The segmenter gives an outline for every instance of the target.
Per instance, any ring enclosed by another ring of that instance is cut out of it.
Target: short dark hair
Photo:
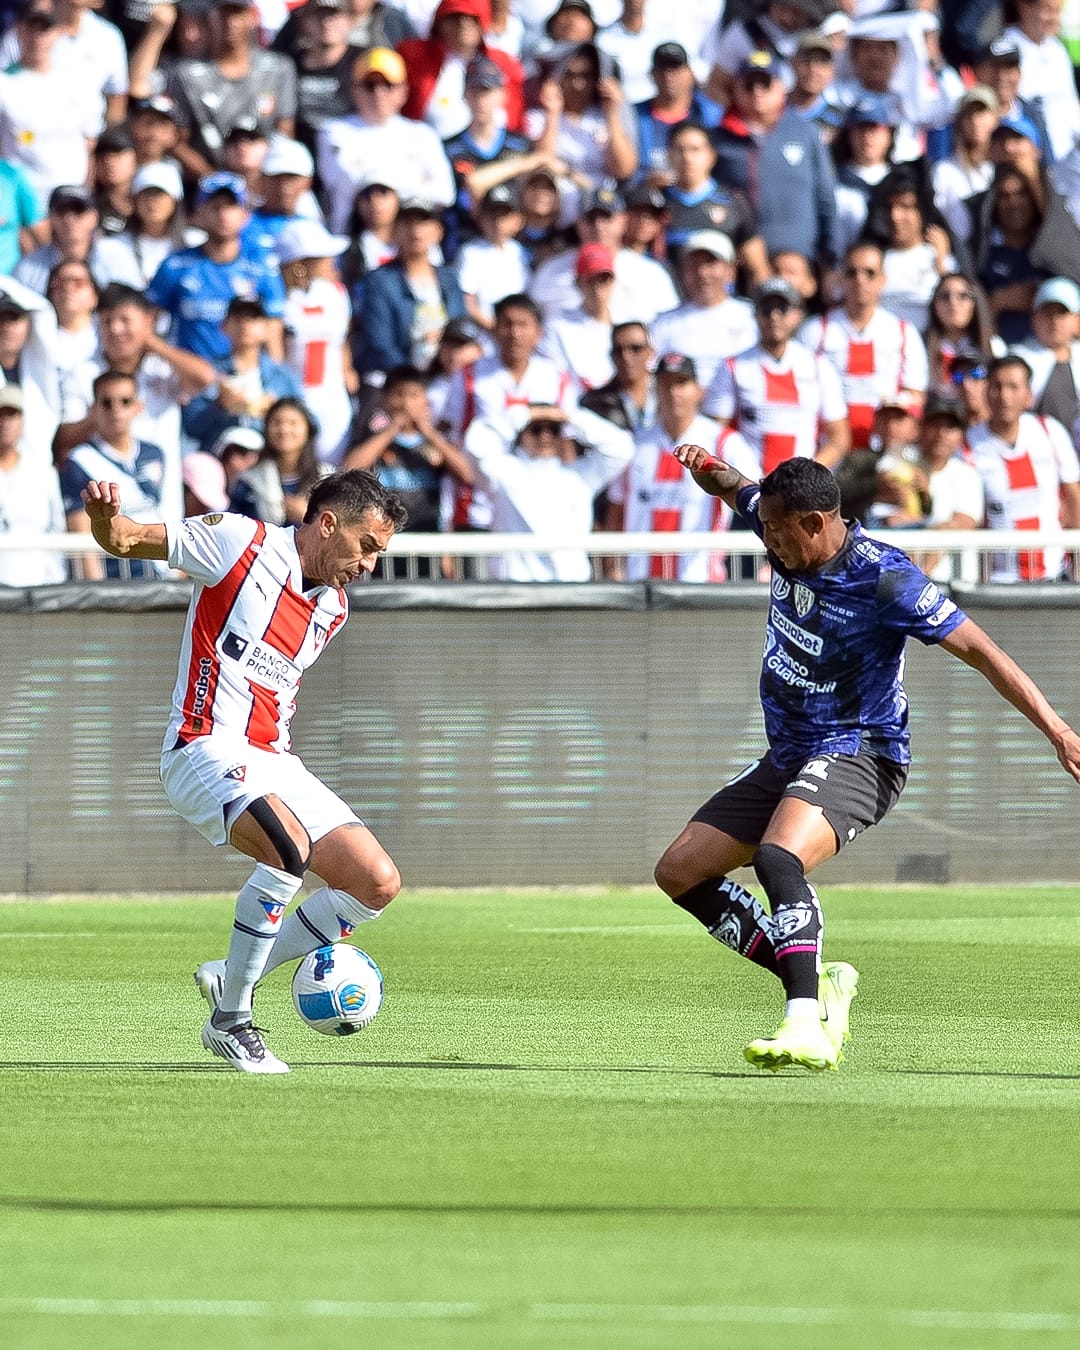
[[[127,305],[133,305],[147,313],[155,313],[157,308],[142,291],[122,283],[114,282],[108,284],[100,291],[97,308],[99,314]]]
[[[671,127],[666,138],[666,144],[670,146],[681,135],[689,131],[701,133],[712,148],[713,144],[709,130],[702,123],[692,120],[687,120],[677,123]]]
[[[386,375],[382,390],[384,394],[395,389],[408,384],[418,384],[426,387],[428,379],[419,369],[410,365],[400,365],[390,369]]]
[[[108,368],[97,375],[92,382],[92,389],[95,401],[97,400],[100,390],[110,385],[122,382],[129,382],[138,394],[138,386],[136,376],[130,373],[112,368]]]
[[[526,311],[531,314],[538,324],[542,327],[544,322],[543,313],[539,305],[528,295],[524,293],[516,293],[505,296],[494,305],[494,317],[497,322],[507,311],[515,309]]]
[[[814,460],[806,457],[795,457],[780,464],[760,481],[761,495],[779,498],[785,513],[816,511],[831,514],[840,509],[840,489],[830,469]]]
[[[321,479],[311,493],[304,518],[304,524],[314,521],[321,511],[328,509],[336,511],[346,523],[357,523],[370,510],[392,523],[396,531],[404,528],[408,518],[407,510],[397,493],[385,487],[377,477],[368,471],[355,469],[335,473]]]
[[[992,377],[1000,370],[1011,368],[1015,368],[1022,371],[1028,384],[1032,383],[1033,375],[1032,368],[1025,359],[1014,353],[1010,353],[991,360],[988,367],[988,378]]]

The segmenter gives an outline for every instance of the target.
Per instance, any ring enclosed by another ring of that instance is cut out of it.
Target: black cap
[[[398,212],[398,218],[407,215],[420,216],[430,219],[439,219],[441,215],[440,208],[430,201],[417,198],[409,198],[401,202]]]
[[[773,276],[760,283],[756,288],[753,295],[753,302],[756,308],[766,307],[772,304],[782,304],[790,308],[804,308],[805,300],[794,285],[784,277]]]
[[[959,399],[948,395],[931,394],[928,398],[924,407],[922,417],[923,422],[936,418],[949,418],[953,420],[962,428],[966,427],[966,417],[963,406]]]
[[[131,101],[129,111],[131,116],[142,113],[153,113],[173,121],[178,120],[179,110],[175,100],[166,94],[158,94],[147,98],[135,99]]]
[[[582,12],[593,23],[594,33],[597,25],[589,0],[560,0],[545,23],[545,31],[550,38],[554,18],[560,12],[566,10],[576,10]]]
[[[23,316],[30,312],[15,297],[0,288],[0,313],[12,314]]]
[[[674,69],[689,66],[688,53],[682,44],[672,41],[667,41],[657,46],[653,51],[651,64],[653,68],[662,67]]]
[[[516,202],[515,193],[508,184],[503,183],[493,187],[480,199],[479,206],[480,210],[515,210]]]
[[[468,343],[482,343],[483,337],[483,330],[472,320],[466,317],[459,317],[450,320],[445,326],[442,333],[441,341],[464,345]]]
[[[597,211],[612,215],[625,210],[625,202],[618,190],[612,187],[598,187],[588,192],[583,196],[580,207],[580,215],[584,216]]]
[[[656,375],[671,375],[697,382],[697,374],[696,365],[693,359],[681,353],[669,352],[660,357],[656,366]]]
[[[255,116],[245,115],[236,119],[226,132],[224,139],[226,143],[234,140],[247,139],[268,139],[269,131],[266,125]]]
[[[74,210],[83,212],[95,209],[95,201],[93,193],[85,185],[63,185],[55,188],[50,195],[48,203],[48,210],[58,212],[68,210]]]
[[[1020,50],[1016,42],[1003,34],[996,38],[979,52],[976,63],[993,62],[1004,65],[1021,65],[1021,55]]]
[[[667,209],[667,202],[662,191],[658,188],[649,186],[645,184],[641,184],[630,189],[626,195],[625,202],[627,209],[653,210],[659,212]]]

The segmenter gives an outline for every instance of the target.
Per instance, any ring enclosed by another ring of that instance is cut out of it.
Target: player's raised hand
[[[698,445],[690,443],[681,443],[672,449],[673,456],[693,473],[706,473],[725,468],[723,462]]]
[[[87,515],[92,522],[98,521],[107,522],[121,513],[120,490],[117,484],[105,481],[95,481],[91,480],[82,492],[81,496]]]

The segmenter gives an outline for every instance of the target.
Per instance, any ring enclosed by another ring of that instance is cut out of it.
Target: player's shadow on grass
[[[679,1077],[728,1079],[750,1079],[760,1082],[804,1080],[808,1077],[803,1072],[763,1074],[750,1068],[736,1071],[656,1065],[578,1064],[571,1065],[492,1063],[439,1059],[412,1061],[304,1061],[290,1060],[292,1069],[348,1069],[508,1073],[652,1075]],[[99,1061],[0,1061],[0,1071],[155,1073],[235,1074],[226,1064],[194,1062]],[[876,1073],[905,1076],[988,1078],[1058,1081],[1080,1081],[1080,1073],[1067,1073],[1032,1071],[896,1068],[870,1071]]]

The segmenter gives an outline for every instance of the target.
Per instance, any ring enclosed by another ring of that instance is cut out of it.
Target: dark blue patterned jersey
[[[822,753],[855,754],[864,751],[901,763],[909,762],[908,700],[903,686],[904,648],[909,635],[927,644],[939,643],[967,618],[900,550],[871,538],[854,522],[839,553],[817,572],[791,572],[770,552],[773,575],[759,688],[771,758],[779,769],[795,768],[808,758]],[[759,537],[763,535],[758,514],[759,490],[755,484],[739,491],[736,508]]]

